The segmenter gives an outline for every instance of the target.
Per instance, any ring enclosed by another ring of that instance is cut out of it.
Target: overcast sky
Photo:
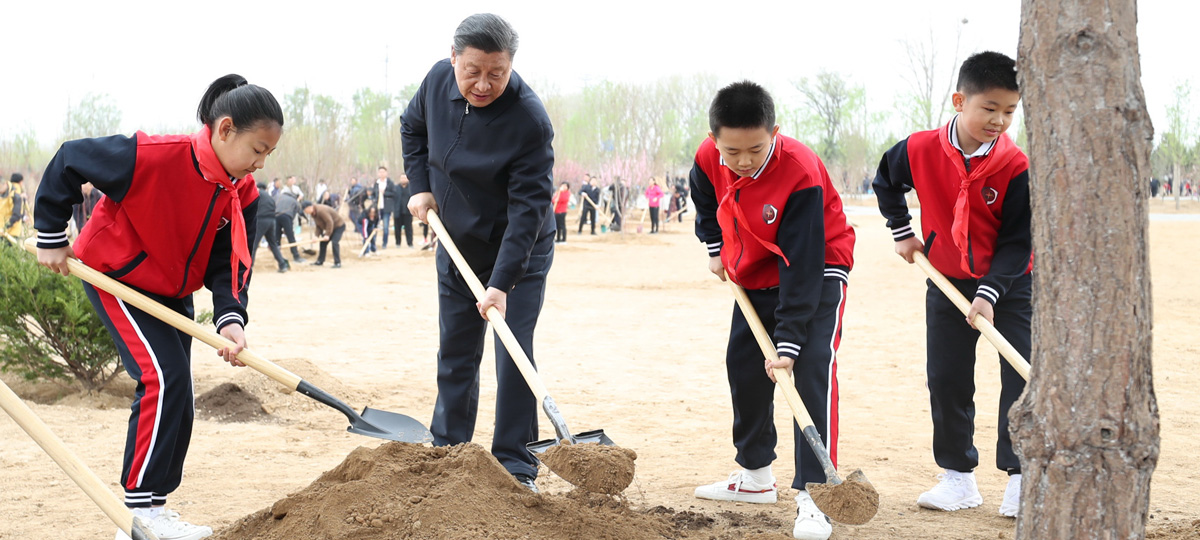
[[[723,84],[743,77],[762,82],[782,94],[792,81],[830,69],[866,87],[872,109],[894,108],[895,96],[907,89],[904,41],[935,38],[948,70],[954,55],[956,31],[962,29],[959,60],[972,52],[989,49],[1015,55],[1019,33],[1020,0],[963,1],[959,0],[692,2],[619,1],[586,3],[529,1],[513,2],[439,1],[333,2],[250,0],[228,2],[0,0],[0,138],[33,128],[44,142],[60,134],[67,107],[89,92],[108,94],[123,113],[122,131],[193,125],[196,104],[210,81],[233,71],[281,96],[301,85],[347,102],[356,89],[364,87],[393,91],[420,80],[434,62],[447,56],[454,27],[468,14],[489,10],[510,20],[522,38],[514,67],[544,95],[606,80],[644,82],[669,74],[712,73]],[[1195,21],[1200,20],[1200,2],[1185,0],[1142,0],[1139,4],[1139,35],[1144,89],[1157,132],[1162,130],[1175,85],[1190,80],[1200,93],[1200,63],[1194,59]]]

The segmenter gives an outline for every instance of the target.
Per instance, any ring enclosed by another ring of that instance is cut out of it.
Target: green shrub
[[[98,392],[123,371],[116,347],[88,299],[79,279],[63,277],[40,266],[32,256],[12,246],[0,246],[0,370],[16,373],[28,380],[77,380],[87,392]]]

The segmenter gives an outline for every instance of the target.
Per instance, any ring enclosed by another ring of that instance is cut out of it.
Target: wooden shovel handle
[[[498,309],[492,306],[487,312],[489,322],[514,360],[517,367],[526,381],[539,403],[548,395],[548,391],[536,370]],[[436,233],[440,244],[450,256],[479,303],[483,301],[486,292],[484,286],[456,246],[453,240],[446,230],[436,211],[429,209],[426,215],[427,221]]]
[[[67,474],[108,517],[123,531],[131,536],[134,525],[134,516],[128,509],[105,485],[90,468],[83,463],[7,385],[0,381],[0,405],[13,419]]]
[[[726,275],[726,280],[735,295],[736,300],[754,335],[766,359],[773,362],[779,359],[774,343],[769,335],[744,289]],[[794,384],[784,384],[792,380],[790,375],[786,369],[773,368],[776,381],[801,428],[814,426],[814,422],[802,401]]]
[[[974,320],[975,327],[987,338],[1018,373],[1027,381],[1029,380],[1030,364],[985,317],[977,314]],[[917,251],[913,253],[914,260],[922,269],[930,279],[964,315],[970,313],[971,303],[963,295],[941,272],[937,270],[921,252]]]
[[[138,292],[114,279],[89,267],[77,259],[69,258],[68,264],[71,274],[165,322],[177,329],[217,349],[236,346],[233,342]],[[292,391],[298,387],[302,378],[245,348],[237,356],[238,360],[269,377]],[[37,255],[36,238],[29,238],[24,245],[25,249]]]

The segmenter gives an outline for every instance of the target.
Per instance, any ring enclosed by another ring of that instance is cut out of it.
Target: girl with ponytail
[[[194,316],[192,293],[204,286],[212,291],[214,322],[220,334],[236,344],[216,353],[232,365],[241,366],[236,356],[246,345],[245,331],[251,265],[250,241],[255,235],[258,193],[252,173],[261,169],[280,139],[284,122],[281,107],[270,92],[232,73],[211,83],[196,110],[202,128],[191,135],[116,135],[65,142],[47,167],[36,196],[34,212],[39,263],[65,276],[69,274],[67,259],[72,257],[142,292],[171,309],[190,318]],[[117,346],[127,373],[138,383],[129,420],[121,481],[125,491],[125,504],[145,520],[160,539],[195,540],[212,535],[212,528],[182,522],[177,513],[165,509],[167,496],[179,486],[191,434],[194,413],[190,350],[191,338],[145,312],[85,283],[85,291]],[[68,242],[67,227],[73,205],[83,200],[81,185],[88,182],[104,194],[72,247]],[[117,540],[128,538],[118,530]]]

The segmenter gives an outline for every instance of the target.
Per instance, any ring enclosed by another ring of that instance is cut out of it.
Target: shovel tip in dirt
[[[570,483],[586,491],[615,495],[620,493],[632,483],[635,469],[636,452],[629,449],[595,443],[571,444],[554,445],[539,456],[549,469]]]
[[[879,494],[860,470],[853,470],[841,484],[819,483],[807,483],[806,488],[817,507],[831,519],[840,523],[851,525],[865,524],[875,516],[879,508]]]

